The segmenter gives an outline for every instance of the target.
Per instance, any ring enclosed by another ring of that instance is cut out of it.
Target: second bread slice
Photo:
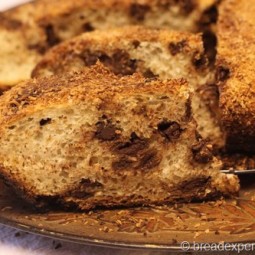
[[[204,138],[208,139],[217,147],[223,146],[224,142],[224,137],[215,114],[217,110],[218,95],[216,86],[211,83],[211,75],[208,68],[201,36],[188,33],[154,29],[136,26],[129,26],[121,29],[115,29],[103,31],[96,31],[89,34],[84,34],[66,42],[52,49],[35,68],[32,75],[34,77],[43,77],[54,74],[61,74],[72,71],[79,70],[84,67],[88,67],[93,66],[98,60],[109,68],[117,75],[124,76],[139,72],[146,78],[158,78],[163,79],[182,78],[187,79],[194,93],[193,98],[192,105],[194,116],[198,124],[198,130]]]

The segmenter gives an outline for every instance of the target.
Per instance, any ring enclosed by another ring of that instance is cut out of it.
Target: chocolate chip
[[[105,141],[111,141],[117,138],[118,136],[117,132],[116,134],[117,129],[114,125],[109,122],[107,122],[101,121],[97,123],[97,125],[96,138]]]
[[[90,66],[95,65],[98,60],[106,66],[111,69],[112,72],[117,75],[131,75],[136,72],[137,66],[136,60],[130,59],[130,55],[125,51],[124,50],[116,49],[112,56],[111,57],[106,54],[103,52],[99,51],[93,52],[93,53],[88,50],[84,51],[82,55],[82,58],[86,66]]]
[[[200,69],[206,66],[208,63],[207,57],[204,54],[196,53],[195,52],[192,62],[196,69]]]
[[[40,123],[40,126],[42,126],[46,125],[50,123],[52,119],[50,118],[46,118],[48,119],[41,119],[39,123]]]
[[[187,121],[191,120],[192,116],[192,111],[191,100],[190,98],[186,101],[185,106],[185,120]]]
[[[130,160],[128,157],[124,156],[122,157],[120,157],[118,161],[112,163],[112,167],[113,169],[118,171],[119,170],[124,170],[132,167],[134,163],[134,161]]]
[[[140,41],[136,40],[135,39],[132,43],[135,49],[139,47],[140,45]]]
[[[95,181],[91,181],[90,179],[82,179],[78,185],[67,192],[68,195],[77,198],[86,198],[91,196],[97,191],[102,189],[103,185],[99,182]]]
[[[85,50],[82,54],[81,56],[83,60],[85,65],[87,66],[91,66],[96,64],[97,61],[101,58],[105,60],[106,59],[110,59],[106,54],[100,51],[93,52],[93,53],[89,50]]]
[[[137,20],[138,21],[143,21],[145,18],[146,13],[149,11],[150,11],[150,6],[146,5],[139,4],[137,3],[133,3],[130,8],[130,16]]]
[[[55,33],[53,25],[50,24],[45,27],[45,31],[47,39],[47,42],[50,47],[54,46],[59,43],[60,43],[60,40]]]
[[[165,120],[158,124],[158,129],[162,135],[168,139],[169,141],[178,139],[181,135],[182,131],[183,131],[180,126],[177,122],[173,122]]]
[[[131,156],[129,155],[124,155],[120,157],[119,157],[118,161],[113,162],[112,167],[116,170],[129,170],[127,169],[136,170],[143,170],[143,171],[151,169],[159,165],[160,161],[161,161],[155,149],[151,149],[149,150],[143,151],[141,154],[137,153]]]
[[[143,157],[141,158],[140,163],[138,167],[140,169],[145,169],[143,170],[150,169],[151,169],[159,165],[160,161],[160,159],[157,154],[157,151],[152,149],[152,150],[147,151]]]
[[[206,55],[209,61],[210,66],[214,65],[216,57],[217,51],[217,39],[216,34],[211,31],[205,31],[202,36],[203,42],[204,47]]]
[[[157,79],[159,76],[155,74],[149,69],[147,69],[143,74],[144,77],[148,79]]]
[[[112,66],[112,70],[117,76],[118,74],[125,75],[131,75],[136,72],[137,66],[136,60],[132,59],[130,59],[130,55],[125,51],[123,50],[117,49],[114,53],[112,57],[111,68]]]
[[[213,158],[213,155],[211,149],[209,149],[208,145],[203,139],[192,146],[193,157],[195,161],[199,162],[200,163],[206,163],[210,162]]]
[[[211,24],[215,24],[217,22],[218,16],[218,9],[216,5],[214,5],[209,8],[205,10],[201,18],[199,23],[204,26],[207,26]]]
[[[172,43],[174,42],[169,43],[169,49],[172,55],[174,56],[181,52],[183,49],[187,44],[186,40],[182,40],[182,41],[176,43]]]
[[[222,82],[228,79],[229,79],[230,75],[230,71],[227,67],[221,66],[220,65],[217,69],[216,74],[216,80]]]
[[[180,191],[181,190],[186,193],[188,193],[192,191],[193,193],[197,191],[198,193],[199,189],[202,189],[206,187],[208,182],[210,182],[211,178],[209,177],[200,177],[198,178],[193,179],[195,180],[185,181],[184,181],[180,187]]]
[[[84,24],[83,24],[82,28],[84,32],[90,32],[95,30],[95,28],[91,25],[92,24],[88,22]]]
[[[130,156],[136,156],[139,152],[144,150],[148,148],[148,142],[147,140],[134,137],[129,140],[131,141],[123,142],[119,142],[114,145],[113,150],[115,153],[120,154],[124,154]]]

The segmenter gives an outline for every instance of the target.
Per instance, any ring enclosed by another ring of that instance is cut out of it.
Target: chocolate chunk
[[[130,59],[130,56],[126,51],[117,49],[113,55],[112,57],[111,66],[112,71],[117,75],[119,74],[124,75],[131,75],[136,72],[137,66],[136,60]]]
[[[112,163],[112,168],[115,170],[123,170],[133,168],[134,161],[130,160],[127,156],[123,156],[121,157],[120,157],[118,161]]]
[[[216,80],[222,82],[228,79],[229,79],[230,75],[230,71],[227,67],[221,66],[220,65],[217,69],[216,74]]]
[[[115,51],[111,57],[106,54],[103,52],[99,51],[93,52],[93,53],[88,50],[84,51],[82,55],[82,58],[86,66],[90,66],[95,65],[98,60],[106,66],[111,69],[112,72],[117,75],[131,75],[136,72],[137,67],[136,60],[130,59],[129,55],[126,51],[118,49]]]
[[[131,137],[130,141],[124,142],[120,142],[114,145],[116,146],[113,147],[113,151],[118,154],[124,154],[130,156],[135,156],[140,152],[148,148],[148,141],[144,139],[140,139],[138,138],[132,139]]]
[[[135,20],[139,21],[143,21],[145,18],[146,13],[149,11],[150,11],[150,7],[148,5],[144,5],[136,3],[133,3],[130,8],[130,16],[134,18]]]
[[[152,150],[147,151],[143,157],[141,158],[140,163],[138,167],[140,169],[146,170],[147,169],[151,169],[159,165],[160,161],[161,161],[159,157],[158,156],[157,151],[152,149]]]
[[[214,66],[215,61],[217,52],[217,38],[215,34],[211,31],[205,31],[202,36],[203,38],[203,43],[206,55],[209,61],[210,66]]]
[[[213,158],[212,150],[209,147],[207,143],[203,140],[201,140],[192,146],[193,157],[195,161],[196,161],[200,163],[206,163],[210,162]]]
[[[102,189],[103,185],[100,183],[96,181],[94,182],[88,179],[82,179],[78,185],[74,188],[68,192],[68,195],[77,198],[86,198],[91,196],[97,191]]]
[[[89,50],[85,50],[82,55],[82,58],[86,66],[90,66],[95,65],[99,58],[98,58],[97,54],[92,54]]]
[[[206,10],[204,12],[201,18],[199,23],[201,24],[199,25],[205,26],[212,25],[210,24],[215,24],[217,22],[218,16],[218,9],[216,5],[214,5],[212,6]]]
[[[149,143],[148,139],[140,138],[134,131],[130,137],[129,141],[125,142],[118,142],[112,147],[112,151],[118,155],[119,155],[119,159],[112,165],[115,170],[133,169],[140,170],[145,170],[153,168],[160,163],[160,158],[159,158],[156,150],[149,148]]]
[[[187,121],[190,121],[192,117],[192,109],[191,102],[191,98],[189,98],[185,104],[185,118],[183,118]]]
[[[182,41],[175,43],[171,42],[170,44],[169,42],[169,49],[172,55],[174,56],[181,52],[186,45],[187,44],[186,40],[182,40]]]
[[[159,76],[155,74],[149,69],[147,69],[143,74],[144,77],[148,79],[157,79]]]
[[[53,25],[50,24],[45,27],[45,31],[47,39],[47,44],[51,47],[55,46],[56,44],[60,43],[60,40],[55,33]]]
[[[50,123],[52,119],[50,118],[46,118],[48,119],[44,119],[40,120],[40,126],[42,126],[46,125]]]
[[[206,187],[210,181],[211,178],[209,177],[200,177],[193,180],[183,182],[183,183],[180,188],[184,193],[188,193],[192,191],[192,193],[193,193],[201,189],[207,188]]]
[[[203,54],[195,53],[193,58],[192,62],[196,69],[200,69],[206,66],[208,63],[207,57]]]
[[[100,60],[100,58],[105,59],[110,59],[106,54],[100,51],[96,51],[92,53],[90,50],[85,50],[82,54],[81,56],[83,60],[85,65],[88,66],[90,66],[95,65],[98,60]]]
[[[140,41],[136,40],[135,39],[132,43],[135,49],[139,47],[140,45]]]
[[[88,22],[84,24],[83,24],[82,28],[84,32],[90,32],[95,30],[95,28],[91,25],[92,24]]]
[[[182,131],[183,131],[180,126],[177,122],[173,122],[165,120],[158,124],[158,129],[163,136],[167,138],[167,139],[171,141],[172,140],[178,139],[181,135]]]
[[[107,122],[103,121],[101,121],[97,123],[97,125],[96,138],[105,141],[111,141],[117,138],[118,136],[117,132],[116,134],[117,129],[113,124],[108,121]]]
[[[132,132],[130,137],[130,141],[133,142],[136,140],[139,140],[140,139],[136,133],[134,132]]]
[[[113,169],[118,170],[130,170],[128,169],[135,170],[148,170],[158,166],[161,160],[158,156],[157,151],[153,149],[149,149],[151,150],[144,151],[140,154],[135,154],[132,156],[125,155],[120,157],[117,161],[112,164]]]

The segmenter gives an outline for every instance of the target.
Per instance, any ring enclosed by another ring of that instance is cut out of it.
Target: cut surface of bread
[[[2,43],[0,51],[0,86],[14,85],[23,80],[28,79],[34,66],[48,49],[62,41],[69,39],[84,32],[89,32],[96,29],[104,30],[114,27],[122,27],[125,25],[138,24],[155,27],[165,27],[171,29],[190,31],[195,31],[199,28],[198,23],[204,11],[208,9],[216,1],[212,0],[182,0],[178,1],[166,0],[92,0],[38,0],[7,11],[0,14],[0,39]]]
[[[217,79],[220,90],[220,109],[222,117],[222,122],[227,134],[227,149],[233,151],[246,152],[250,153],[255,152],[255,74],[255,23],[255,1],[235,0],[223,1],[219,8],[219,19],[217,27],[218,41],[217,72]]]
[[[99,64],[91,69],[84,69],[83,72],[28,81],[18,85],[3,95],[0,104],[0,159],[1,173],[5,180],[29,201],[38,207],[50,204],[59,204],[65,207],[74,207],[85,210],[100,206],[105,207],[160,204],[170,202],[201,200],[221,195],[232,195],[239,191],[238,179],[232,175],[224,175],[219,172],[220,164],[212,155],[210,145],[203,141],[196,131],[196,126],[192,119],[190,108],[190,95],[188,84],[182,79],[165,81],[146,79],[137,74],[125,77],[117,77]]]
[[[217,87],[210,84],[211,80],[211,76],[205,54],[201,35],[184,32],[179,32],[164,30],[152,29],[136,26],[126,27],[102,31],[96,31],[79,36],[65,42],[55,47],[45,55],[32,72],[32,77],[44,77],[55,74],[62,74],[67,72],[79,70],[85,66],[94,66],[98,60],[112,70],[117,75],[130,75],[138,71],[148,78],[158,77],[162,79],[182,78],[187,79],[194,93],[192,104],[193,112],[195,118],[198,124],[198,130],[203,137],[210,140],[216,147],[222,147],[224,143],[224,137],[215,114],[217,106],[210,103],[213,102],[218,103]]]

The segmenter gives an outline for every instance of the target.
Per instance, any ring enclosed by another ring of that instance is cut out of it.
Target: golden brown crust
[[[227,133],[227,145],[229,149],[237,151],[245,151],[250,152],[255,151],[255,102],[254,98],[255,90],[254,84],[255,84],[254,68],[255,56],[255,4],[254,0],[249,1],[243,0],[231,0],[227,1],[223,1],[219,9],[219,19],[217,27],[218,39],[217,76],[218,84],[220,88],[220,107],[222,114],[222,121]]]
[[[204,52],[201,34],[193,34],[186,32],[179,32],[160,29],[151,29],[140,26],[125,26],[127,27],[113,29],[110,31],[96,31],[82,35],[66,41],[50,50],[36,66],[32,73],[32,77],[38,77],[50,74],[60,74],[64,72],[68,72],[75,67],[75,63],[79,66],[89,66],[93,64],[97,58],[103,58],[102,63],[106,62],[106,66],[109,61],[109,53],[113,54],[119,51],[120,55],[130,55],[129,51],[134,51],[142,44],[147,44],[148,49],[152,43],[159,43],[161,50],[166,50],[166,54],[173,55],[173,58],[180,53],[184,54],[192,59],[191,68],[196,69],[196,61],[203,56]],[[140,49],[144,56],[137,60],[143,62],[152,56],[146,56],[146,46],[145,49]],[[120,66],[119,58],[115,65]]]
[[[68,102],[70,100],[80,102],[78,101],[84,100],[91,101],[100,100],[102,93],[104,98],[109,98],[109,101],[113,95],[113,94],[120,93],[128,95],[134,91],[147,92],[152,92],[156,90],[160,91],[161,93],[170,92],[177,94],[179,90],[185,89],[186,90],[188,86],[187,82],[183,79],[168,81],[169,86],[165,87],[165,82],[157,80],[154,87],[144,85],[146,79],[138,74],[131,76],[119,78],[111,73],[109,70],[100,64],[98,64],[92,68],[85,68],[81,73],[71,73],[60,76],[53,76],[46,78],[37,79],[32,79],[15,86],[12,90],[8,91],[2,96],[0,104],[0,111],[1,115],[0,120],[0,126],[5,127],[25,114],[37,111],[38,109],[42,109],[50,104],[55,105]],[[129,86],[126,85],[128,81]]]

